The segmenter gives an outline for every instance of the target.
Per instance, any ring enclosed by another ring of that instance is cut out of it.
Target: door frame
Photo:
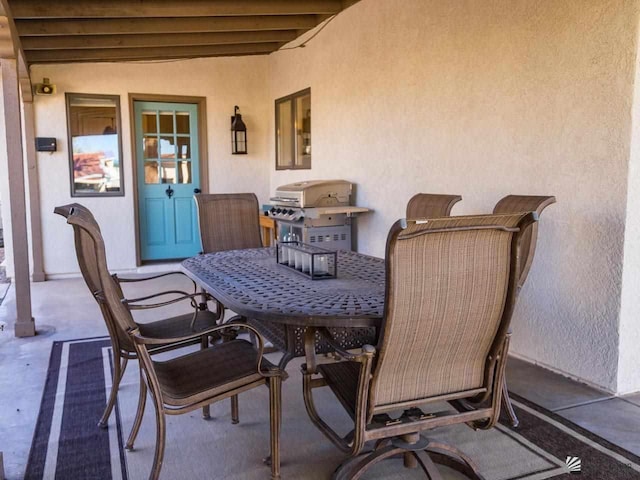
[[[203,194],[209,193],[208,151],[207,146],[206,101],[206,97],[151,94],[135,93],[129,93],[129,108],[132,163],[133,196],[134,202],[136,266],[144,265],[141,259],[140,246],[140,219],[138,199],[138,180],[136,151],[135,110],[134,103],[137,101],[160,102],[173,103],[196,104],[198,108],[198,138],[199,150],[200,188]]]

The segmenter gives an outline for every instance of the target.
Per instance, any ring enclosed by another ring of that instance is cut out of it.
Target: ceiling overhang
[[[1,0],[8,8],[10,15],[4,16],[14,23],[27,65],[52,63],[144,61],[221,56],[260,55],[272,53],[359,0],[162,0],[114,0],[107,2],[103,0]]]

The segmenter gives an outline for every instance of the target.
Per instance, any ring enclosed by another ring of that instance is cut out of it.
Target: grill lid
[[[342,206],[349,205],[352,188],[352,184],[344,180],[315,180],[292,183],[281,186],[276,189],[275,196],[270,198],[271,204],[278,206],[291,206],[303,208],[308,207],[337,206]]]

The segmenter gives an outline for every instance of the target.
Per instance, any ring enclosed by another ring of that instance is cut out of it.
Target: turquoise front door
[[[140,255],[142,261],[180,259],[196,255],[200,249],[197,218],[193,195],[200,191],[200,182],[198,140],[198,106],[194,104],[169,103],[136,101],[134,105],[135,123]]]

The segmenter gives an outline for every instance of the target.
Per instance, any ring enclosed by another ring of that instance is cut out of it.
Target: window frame
[[[71,197],[120,197],[125,196],[124,183],[124,169],[122,139],[122,127],[121,116],[120,95],[95,94],[91,93],[65,92],[65,98],[67,129],[69,177],[70,185],[70,193]],[[72,125],[71,109],[73,100],[77,98],[81,98],[101,100],[112,100],[115,108],[115,126],[117,137],[118,171],[119,177],[119,187],[117,191],[89,192],[76,191],[74,171],[74,163]]]
[[[303,97],[308,96],[311,103],[311,88],[309,87],[289,95],[275,99],[275,126],[274,130],[275,144],[275,166],[276,170],[310,170],[312,167],[312,154],[308,153],[309,157],[308,165],[297,163],[298,155],[298,142],[297,127],[296,123],[297,119],[297,99]],[[292,137],[291,146],[291,155],[292,163],[288,164],[280,164],[279,160],[280,154],[278,138],[278,130],[280,116],[279,111],[279,106],[287,102],[291,102],[291,114],[292,122],[291,129],[288,133]],[[309,147],[311,147],[311,132],[309,132]]]

